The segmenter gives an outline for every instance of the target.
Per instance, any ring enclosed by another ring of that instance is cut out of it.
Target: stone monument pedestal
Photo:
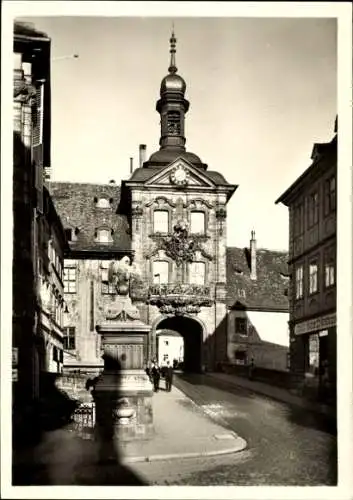
[[[96,422],[109,433],[110,426],[111,436],[123,441],[125,440],[146,439],[154,433],[153,423],[152,400],[153,393],[152,385],[144,369],[144,360],[148,355],[144,352],[145,338],[151,328],[138,319],[130,319],[126,314],[119,314],[119,319],[105,322],[96,326],[97,332],[102,335],[102,345],[104,364],[104,369],[95,387],[94,396],[96,403]]]

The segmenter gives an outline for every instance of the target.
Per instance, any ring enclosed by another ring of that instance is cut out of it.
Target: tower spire
[[[170,52],[171,56],[170,61],[170,65],[168,69],[169,73],[173,74],[177,72],[176,61],[175,55],[176,51],[176,45],[177,39],[175,38],[174,29],[174,24],[173,22],[172,31],[172,32],[170,40]]]

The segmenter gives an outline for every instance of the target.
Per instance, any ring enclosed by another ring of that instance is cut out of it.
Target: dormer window
[[[77,236],[79,232],[79,229],[77,228],[74,229],[70,228],[64,228],[65,236],[68,242],[72,242],[77,241]]]
[[[110,199],[102,197],[103,198],[99,198],[95,197],[94,200],[95,203],[97,208],[104,208],[102,209],[110,208],[113,201],[113,200],[111,197]]]
[[[110,243],[113,241],[112,238],[113,230],[111,230],[104,228],[106,229],[98,229],[95,234],[95,236],[96,242],[101,243]]]

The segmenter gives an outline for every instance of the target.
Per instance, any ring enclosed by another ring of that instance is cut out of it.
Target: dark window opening
[[[243,335],[247,335],[247,322],[246,318],[241,318],[237,317],[236,319],[235,317],[235,333]]]
[[[168,120],[167,124],[168,128],[168,134],[175,135],[180,135],[181,131],[180,124],[180,113],[176,111],[170,111],[167,118]]]

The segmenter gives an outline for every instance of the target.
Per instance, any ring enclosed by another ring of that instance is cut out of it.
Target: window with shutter
[[[33,117],[32,140],[32,146],[36,146],[42,144],[43,130],[43,106],[44,88],[42,84],[36,88],[36,94],[33,106]]]
[[[43,147],[42,143],[43,129],[43,103],[44,89],[42,84],[41,86],[37,87],[35,99],[32,111],[32,160],[34,164],[35,172],[35,183],[37,198],[37,208],[40,213],[43,213],[43,177],[44,173],[43,168]]]

